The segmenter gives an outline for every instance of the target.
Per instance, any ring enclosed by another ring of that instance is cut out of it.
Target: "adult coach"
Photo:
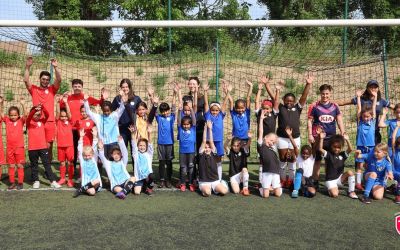
[[[369,107],[371,107],[373,102],[373,93],[377,93],[376,116],[375,116],[377,120],[378,121],[384,107],[389,107],[394,110],[394,105],[392,104],[388,101],[383,98],[382,99],[381,93],[379,89],[379,85],[377,81],[375,80],[370,80],[367,84],[364,92],[361,97],[361,104],[362,108]],[[349,105],[354,104],[352,105],[357,105],[357,97],[354,97],[350,100],[344,100],[334,101],[340,106]],[[381,142],[382,137],[378,126],[378,122],[377,123],[376,121],[375,139],[375,143],[377,144]]]
[[[56,127],[55,127],[54,104],[54,98],[56,94],[59,89],[61,81],[61,73],[58,67],[58,63],[56,59],[51,59],[51,64],[55,71],[55,76],[54,83],[50,86],[51,74],[47,71],[42,71],[39,76],[39,86],[34,85],[30,80],[30,69],[33,63],[33,59],[30,55],[26,61],[25,67],[24,80],[25,85],[27,89],[32,97],[32,103],[34,107],[40,104],[43,105],[48,112],[49,116],[45,124],[45,135],[49,152],[50,163],[52,159],[52,147],[55,135]]]

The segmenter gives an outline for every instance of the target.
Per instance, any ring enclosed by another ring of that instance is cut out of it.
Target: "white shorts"
[[[325,185],[327,188],[329,190],[333,188],[335,188],[342,187],[343,185],[341,181],[341,179],[342,175],[340,175],[337,179],[328,181],[325,182]]]
[[[235,183],[239,184],[243,182],[243,177],[242,173],[239,173],[235,175],[231,177],[230,176],[230,181],[231,183]]]
[[[264,172],[263,174],[262,172],[262,181],[261,179],[262,188],[266,189],[270,189],[271,184],[273,189],[280,188],[281,186],[280,179],[280,175],[278,174],[268,172]]]
[[[293,149],[293,147],[292,143],[291,143],[289,138],[278,137],[277,148],[280,149]],[[301,141],[300,137],[296,137],[298,138],[294,138],[294,140],[298,149],[300,149]]]
[[[219,185],[217,184],[223,183],[219,180],[215,181],[211,181],[203,182],[199,182],[199,186],[200,190],[202,190],[204,186],[211,186],[211,190],[215,193],[217,194],[219,193],[215,192],[215,188]]]

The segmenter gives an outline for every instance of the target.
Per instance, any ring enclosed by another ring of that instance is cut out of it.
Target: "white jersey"
[[[150,173],[153,173],[152,166],[153,153],[154,153],[153,145],[150,143],[148,144],[148,148],[147,152],[141,154],[138,150],[136,142],[133,139],[131,143],[132,147],[132,156],[134,160],[134,176],[136,177],[136,181],[139,181],[147,178]]]
[[[102,187],[101,177],[100,176],[97,165],[97,161],[98,157],[97,152],[97,139],[95,139],[94,138],[92,148],[93,146],[93,151],[94,153],[92,158],[88,160],[84,159],[82,154],[83,150],[83,144],[82,140],[79,140],[78,145],[78,154],[81,170],[81,180],[82,178],[81,185],[82,187],[88,183],[97,180],[100,182],[100,187]]]
[[[303,170],[303,176],[308,178],[312,176],[314,163],[315,162],[315,158],[312,156],[311,156],[306,160],[304,160],[300,155],[297,159],[296,165],[297,165],[296,169],[302,168]]]

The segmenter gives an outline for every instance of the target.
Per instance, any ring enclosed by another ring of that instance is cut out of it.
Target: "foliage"
[[[91,71],[91,75],[95,77],[97,81],[97,82],[102,83],[106,81],[107,79],[107,78],[106,74],[101,71],[100,68],[92,68]]]
[[[176,73],[176,77],[179,77],[184,79],[187,80],[189,79],[189,72],[187,70],[183,69],[179,69]]]
[[[153,79],[153,85],[157,88],[162,88],[165,84],[167,80],[168,76],[169,75],[163,74],[158,74],[154,76],[153,75],[152,81]]]
[[[9,102],[14,100],[14,94],[12,90],[10,89],[6,89],[5,94],[5,100]]]
[[[70,85],[68,81],[64,80],[62,80],[60,84],[60,87],[57,93],[60,94],[64,94],[64,93],[69,91],[70,89]]]
[[[11,52],[11,53],[6,51],[2,49],[0,49],[0,66],[10,66],[15,65],[16,62],[19,61],[19,57],[17,53],[15,53]]]
[[[135,69],[135,73],[138,77],[139,76],[143,75],[144,71],[141,67]]]
[[[200,74],[200,73],[199,69],[192,69],[189,74],[191,75],[189,76],[199,76]]]

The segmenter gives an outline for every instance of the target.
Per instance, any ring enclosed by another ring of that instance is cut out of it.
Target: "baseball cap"
[[[376,85],[378,88],[379,86],[379,85],[377,81],[375,80],[369,80],[367,84],[367,88],[371,86]]]

